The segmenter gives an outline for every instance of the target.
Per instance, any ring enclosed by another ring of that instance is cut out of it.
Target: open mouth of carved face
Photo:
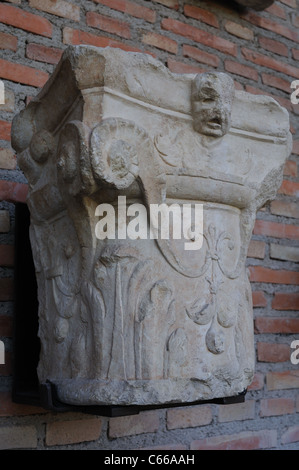
[[[212,118],[214,119],[209,120],[207,124],[209,128],[216,130],[221,130],[222,126],[222,122],[220,118],[218,117]]]

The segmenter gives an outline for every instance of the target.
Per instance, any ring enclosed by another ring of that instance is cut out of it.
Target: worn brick
[[[275,292],[274,297],[272,303],[272,308],[276,310],[299,310],[299,293],[289,293]]]
[[[288,361],[290,357],[290,348],[288,344],[280,344],[265,342],[257,342],[257,357],[259,362],[264,362],[275,363]]]
[[[11,202],[25,202],[27,197],[28,189],[28,185],[24,183],[20,183],[11,181],[4,180],[0,180],[0,199]]]
[[[187,73],[192,74],[201,73],[205,71],[205,69],[192,65],[188,64],[175,60],[171,58],[168,58],[168,60],[167,64],[170,71],[174,73],[182,74]]]
[[[299,208],[297,203],[280,201],[281,200],[276,200],[271,202],[270,209],[271,213],[276,215],[280,215],[286,217],[299,218]]]
[[[293,47],[292,52],[293,57],[295,60],[299,60],[299,50],[294,48]]]
[[[46,433],[46,446],[62,445],[73,444],[82,442],[95,441],[100,437],[102,425],[102,422],[100,418],[90,418],[86,419],[79,420],[57,421],[47,424]]]
[[[0,4],[0,14],[1,22],[24,30],[39,35],[51,38],[52,36],[52,26],[50,22],[46,19],[38,15],[33,14],[25,11],[19,8],[14,7],[6,4]]]
[[[114,438],[145,433],[152,433],[157,431],[159,427],[159,413],[155,410],[153,411],[146,411],[136,415],[127,416],[111,418],[109,422],[109,437]]]
[[[288,261],[299,262],[299,247],[287,246],[284,245],[270,244],[270,257],[273,259],[277,259],[285,261]]]
[[[211,437],[191,442],[190,450],[250,450],[276,447],[277,443],[277,430],[269,430],[265,429],[260,431],[246,431],[231,435],[225,435]]]
[[[12,245],[7,245],[1,244],[0,247],[0,266],[7,267],[13,267],[14,263],[14,246]]]
[[[287,15],[284,9],[275,3],[273,4],[265,10],[267,12],[278,17],[283,19],[287,19]]]
[[[131,1],[127,0],[92,0],[95,2],[109,7],[109,8],[117,10],[130,15],[134,17],[143,19],[149,22],[154,23],[156,19],[156,12],[153,10],[147,7],[139,5]]]
[[[240,403],[228,405],[223,405],[218,407],[218,421],[220,422],[241,421],[250,419],[254,419],[255,415],[255,400],[247,400],[243,403]]]
[[[299,140],[293,140],[293,144],[292,153],[297,154],[295,155],[299,155]]]
[[[37,432],[35,426],[31,425],[16,426],[12,425],[10,426],[0,427],[0,450],[17,449],[29,449],[37,447]]]
[[[261,36],[260,38],[259,36],[259,42],[262,48],[266,50],[282,56],[288,57],[288,47],[283,43],[276,40]]]
[[[250,274],[250,278],[251,282],[259,282],[279,284],[294,285],[299,285],[299,272],[295,271],[281,270],[277,270],[260,266],[250,266],[249,268]]]
[[[271,317],[256,317],[255,320],[255,333],[275,333],[294,334],[299,333],[299,318]]]
[[[224,26],[226,30],[227,31],[231,34],[240,38],[252,41],[254,38],[254,32],[250,29],[235,22],[229,20],[227,21],[226,21]]]
[[[0,210],[0,233],[6,233],[10,231],[10,216],[8,211],[6,210]]]
[[[290,196],[294,196],[299,197],[299,183],[288,180],[283,180],[282,184],[278,192],[278,193]]]
[[[15,52],[17,49],[18,41],[17,37],[14,36],[10,34],[2,32],[0,32],[0,49],[4,49],[11,50]]]
[[[14,152],[10,149],[1,149],[0,147],[0,168],[3,169],[15,169],[16,167],[16,157]]]
[[[206,425],[211,423],[213,418],[212,414],[212,410],[210,406],[206,405],[199,405],[186,408],[175,408],[167,410],[167,428],[170,429],[186,428],[195,427]]]
[[[185,57],[189,57],[197,61],[198,62],[209,65],[213,67],[218,67],[220,62],[220,59],[215,54],[211,54],[207,52],[203,51],[196,47],[188,45],[183,45],[183,54]]]
[[[170,8],[177,10],[179,9],[179,0],[152,0],[156,3],[158,3]]]
[[[52,64],[57,64],[62,56],[63,50],[62,50],[58,48],[50,47],[38,44],[30,43],[29,43],[26,48],[26,57],[33,60],[47,63]]]
[[[80,8],[78,5],[74,5],[73,3],[62,0],[29,0],[29,6],[37,9],[60,17],[65,18],[76,21],[80,21]]]
[[[264,17],[252,12],[248,12],[250,13],[241,16],[245,19],[251,23],[262,28],[273,32],[277,34],[293,41],[299,42],[299,36],[297,31],[291,29],[286,25],[281,24],[276,22],[271,19]]]
[[[285,224],[268,221],[258,219],[255,223],[253,233],[259,235],[263,235],[272,237],[277,238],[284,238],[293,239],[297,240],[299,235],[299,227],[294,225],[289,224]]]
[[[256,64],[256,65],[260,65],[286,74],[290,76],[290,77],[299,78],[299,69],[286,63],[281,61],[257,52],[246,48],[242,48],[242,53],[245,58],[250,61]]]
[[[177,42],[163,35],[152,32],[148,32],[142,35],[142,42],[144,43],[158,48],[174,54],[177,54],[178,48]]]
[[[253,291],[252,294],[253,307],[266,307],[267,305],[267,300],[265,295],[263,291]]]
[[[288,93],[290,92],[290,82],[286,80],[272,74],[270,74],[262,73],[262,80],[264,84],[278,89],[284,91]]]
[[[194,18],[211,26],[218,28],[219,26],[219,22],[216,15],[213,13],[193,5],[185,5],[184,8],[184,12],[185,16]]]
[[[299,388],[299,370],[286,370],[288,371],[276,372],[268,372],[266,376],[266,381],[268,390],[277,390]]]
[[[280,0],[282,4],[283,3],[286,4],[288,6],[293,8],[297,8],[297,0]]]
[[[7,315],[0,315],[0,336],[5,337],[12,337],[13,331],[13,320],[11,316]],[[0,400],[0,408],[1,406],[1,398]]]
[[[14,291],[13,286],[13,279],[11,278],[0,278],[0,301],[8,301],[13,300],[13,295]]]
[[[248,248],[247,257],[251,258],[264,259],[265,255],[265,249],[266,245],[265,242],[255,240],[251,240]]]
[[[290,176],[297,177],[297,162],[292,160],[288,160],[285,164],[284,169],[284,175],[286,176]]]
[[[49,77],[48,73],[41,70],[36,69],[32,67],[10,62],[6,60],[0,59],[0,77],[4,79],[10,80],[14,82],[30,85],[36,87],[41,87],[45,84]]]
[[[1,111],[8,112],[14,112],[15,106],[15,96],[14,92],[10,90],[5,86],[4,93],[4,103],[0,104],[0,113]]]
[[[12,401],[11,392],[0,392],[0,417],[22,416],[38,414],[44,414],[49,412],[43,408],[36,406],[27,405],[16,403]],[[1,322],[1,315],[0,320]]]
[[[283,434],[281,438],[282,445],[283,444],[288,444],[299,441],[299,426],[296,425],[296,426],[289,427]]]
[[[79,30],[76,30],[66,26],[63,30],[63,40],[64,44],[74,44],[72,45],[86,44],[95,46],[100,47],[116,47],[122,49],[126,51],[131,51],[140,52],[140,49],[127,45],[115,40],[102,36],[95,35],[90,33]]]
[[[295,409],[295,403],[293,398],[271,398],[269,399],[262,399],[260,403],[260,416],[265,417],[272,416],[276,416],[294,413]]]
[[[201,30],[193,26],[171,18],[164,18],[161,23],[161,28],[185,37],[225,53],[233,56],[237,56],[237,46],[232,42],[215,35],[203,30]]]
[[[247,390],[250,391],[258,390],[262,390],[264,386],[264,376],[262,373],[258,372],[256,372],[251,383],[248,387]]]
[[[11,123],[6,121],[0,120],[0,140],[3,140],[10,141],[11,137]]]
[[[88,26],[94,27],[106,32],[120,36],[127,39],[131,38],[130,26],[128,23],[112,18],[93,12],[87,12],[86,17],[86,22]]]

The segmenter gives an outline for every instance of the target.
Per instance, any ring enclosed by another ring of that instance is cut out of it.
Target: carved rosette
[[[27,109],[15,118],[13,126],[13,144],[19,154],[19,163],[29,181],[28,205],[31,213],[30,235],[38,284],[39,310],[39,334],[42,346],[38,372],[40,382],[51,381],[56,385],[59,398],[64,402],[83,405],[113,404],[142,405],[188,402],[237,395],[249,385],[254,371],[254,355],[251,292],[245,266],[246,255],[257,208],[273,196],[280,184],[283,164],[290,145],[287,125],[276,132],[275,126],[284,120],[284,111],[271,101],[252,104],[246,93],[235,98],[231,120],[232,91],[228,91],[226,104],[220,112],[222,85],[231,81],[222,74],[212,96],[218,96],[205,110],[208,122],[201,122],[201,90],[193,85],[203,81],[172,74],[151,57],[108,48],[99,49],[82,46],[67,49],[55,73],[36,100],[32,100]],[[199,251],[184,250],[184,240],[153,238],[135,240],[128,238],[98,239],[96,235],[96,207],[107,202],[114,208],[116,221],[120,210],[117,204],[119,196],[126,197],[126,210],[131,203],[143,204],[149,215],[151,204],[204,204],[203,246]],[[270,111],[266,129],[254,129],[255,119],[252,115],[256,106]],[[248,125],[234,115],[239,105],[244,115],[244,106],[248,107]],[[196,107],[190,103],[191,88]],[[271,153],[274,162],[265,159]],[[202,129],[207,129],[207,135],[201,135]]]

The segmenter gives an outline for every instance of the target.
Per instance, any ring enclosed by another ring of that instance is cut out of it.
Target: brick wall
[[[0,105],[0,199],[0,338],[5,344],[5,364],[0,366],[0,448],[67,449],[260,449],[299,449],[299,366],[290,363],[291,342],[299,337],[299,285],[298,206],[299,185],[297,163],[299,156],[299,105],[290,103],[291,82],[299,78],[299,0],[280,0],[263,12],[237,9],[231,2],[187,0],[11,0],[0,3],[0,77],[5,85],[5,104]],[[45,83],[68,44],[84,44],[110,46],[152,54],[176,73],[190,73],[216,69],[230,73],[235,80],[236,87],[252,93],[271,95],[289,110],[294,141],[293,152],[284,169],[284,180],[276,199],[258,213],[248,256],[248,264],[252,283],[256,336],[256,374],[247,394],[245,403],[225,406],[207,404],[199,406],[147,411],[134,416],[113,418],[97,417],[76,413],[55,414],[32,406],[11,403],[12,321],[13,317],[14,203],[25,200],[27,191],[26,180],[18,168],[15,155],[10,145],[11,119]]]

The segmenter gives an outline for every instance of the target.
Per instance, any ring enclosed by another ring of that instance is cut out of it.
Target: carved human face
[[[201,134],[214,137],[223,137],[228,131],[231,124],[231,112],[234,95],[234,83],[230,76],[220,72],[218,73],[210,73],[198,74],[194,79],[192,83],[192,94],[191,92],[193,124],[194,129]]]

